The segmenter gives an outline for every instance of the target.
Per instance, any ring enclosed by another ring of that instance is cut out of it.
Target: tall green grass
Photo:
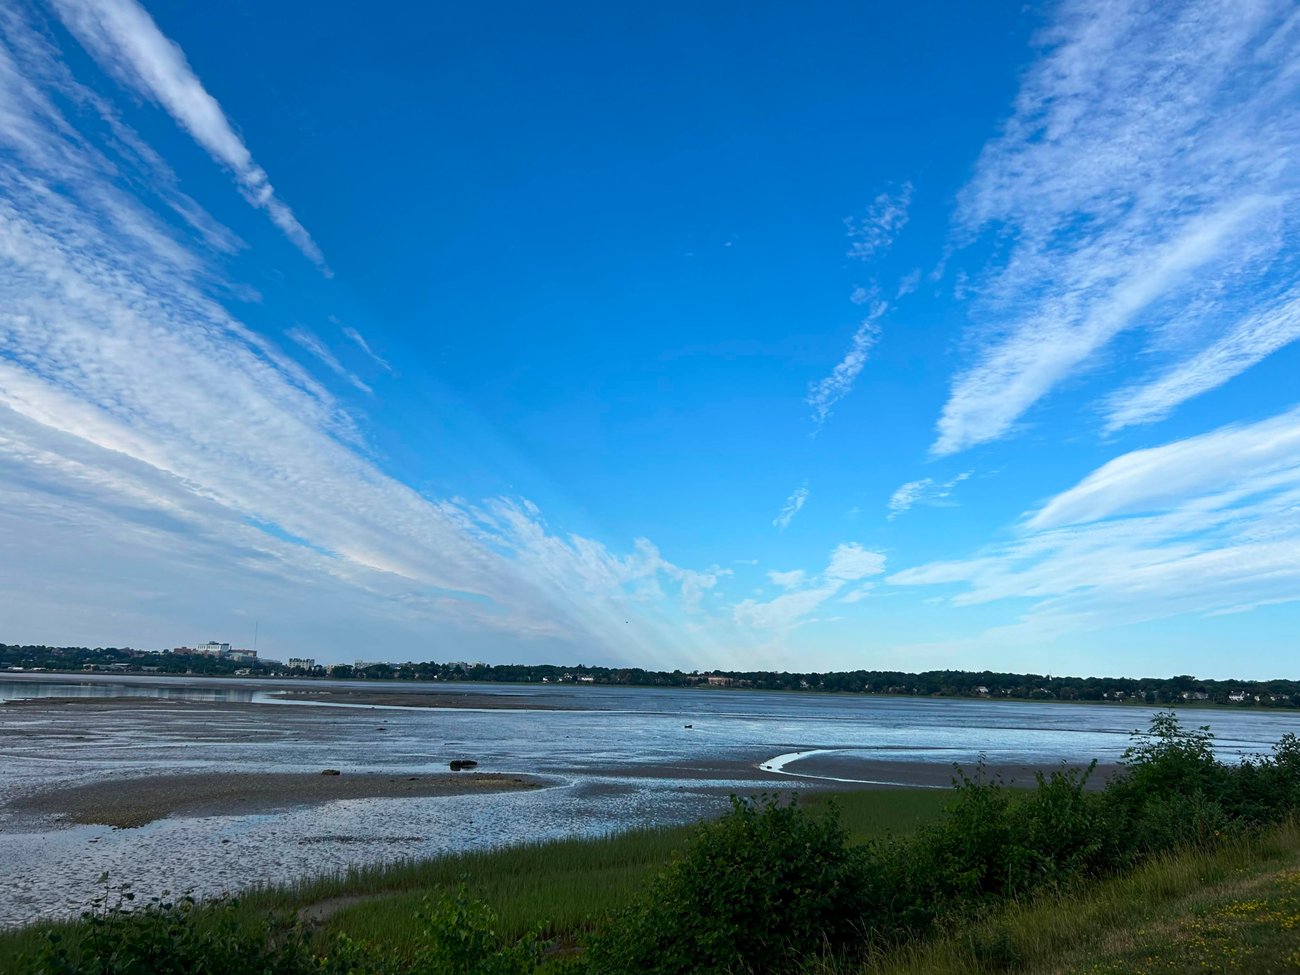
[[[416,910],[422,898],[432,891],[455,886],[464,878],[471,894],[494,909],[505,933],[516,936],[541,925],[548,936],[571,936],[589,928],[595,919],[629,904],[649,879],[667,865],[694,832],[695,826],[637,830],[601,837],[526,844],[496,850],[453,854],[428,860],[356,870],[251,894],[246,900],[255,909],[297,909],[322,902],[357,900],[332,912],[322,927],[355,937],[401,945],[417,935]],[[952,797],[948,790],[893,788],[859,792],[817,793],[798,797],[800,804],[815,812],[834,804],[852,842],[864,842],[891,834],[904,835],[939,817]]]
[[[1294,888],[1300,861],[1300,822],[1293,820],[1261,834],[1232,837],[1211,848],[1194,847],[1158,856],[1119,877],[1080,886],[1077,890],[1011,903],[977,920],[953,927],[930,941],[907,945],[856,965],[831,959],[809,962],[806,975],[993,975],[1011,970],[1025,973],[1178,972],[1192,970],[1263,972],[1300,970],[1300,958],[1290,954],[1300,947],[1300,918],[1270,908],[1269,896],[1278,902],[1291,893],[1286,887],[1270,890],[1278,879]],[[1262,931],[1239,930],[1229,953],[1220,954],[1204,933],[1203,918],[1245,903],[1266,921]],[[1251,960],[1243,958],[1252,947],[1260,949]]]
[[[490,850],[457,852],[437,857],[356,868],[244,891],[238,912],[253,926],[272,913],[299,913],[309,920],[317,915],[324,934],[343,933],[357,939],[389,945],[399,950],[419,937],[418,907],[427,894],[456,888],[464,879],[472,896],[487,903],[498,915],[502,933],[513,938],[541,926],[547,935],[569,939],[590,928],[597,918],[629,905],[651,877],[664,868],[697,828],[692,825],[634,830],[603,836],[530,843]],[[851,842],[859,843],[890,835],[907,835],[922,824],[938,819],[953,795],[950,790],[893,788],[864,791],[799,793],[796,801],[813,812],[835,804]],[[0,972],[11,970],[16,955],[36,949],[43,931],[58,928],[66,937],[77,937],[77,924],[67,923],[0,932]],[[130,881],[130,877],[113,877],[114,882]]]

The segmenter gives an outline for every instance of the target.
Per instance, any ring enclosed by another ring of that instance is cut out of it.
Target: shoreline
[[[207,687],[265,693],[269,697],[285,693],[308,698],[318,694],[397,695],[425,696],[426,692],[406,689],[402,685],[438,683],[449,689],[427,692],[435,696],[536,699],[539,695],[562,689],[580,694],[591,688],[614,688],[630,691],[687,691],[710,694],[755,693],[798,697],[807,696],[852,699],[878,699],[909,702],[944,701],[1042,705],[1079,705],[1138,711],[1182,710],[1295,714],[1297,707],[1272,707],[1258,704],[1187,701],[1150,703],[1129,699],[1121,701],[953,695],[917,695],[818,690],[812,689],[653,685],[606,683],[596,684],[487,681],[410,681],[374,678],[282,677],[185,674],[88,672],[81,670],[44,670],[36,671],[0,671],[0,681],[93,683],[97,685],[148,686],[149,681],[159,680],[189,687]],[[558,706],[546,705],[482,704],[483,708],[542,710],[589,710],[581,705]],[[359,682],[374,683],[375,688],[335,690],[328,685],[353,684]],[[509,688],[511,693],[462,690],[458,688]],[[0,700],[0,706],[21,703],[26,699]],[[357,703],[358,707],[383,706],[377,703]],[[470,707],[474,705],[450,704],[446,707]]]
[[[538,702],[531,696],[478,693],[396,691],[378,692],[329,689],[318,691],[274,690],[253,692],[264,696],[258,700],[233,700],[198,698],[163,697],[147,694],[128,694],[73,696],[42,696],[0,700],[0,708],[10,707],[26,709],[45,706],[100,707],[137,707],[215,705],[224,707],[315,706],[366,709],[436,709],[481,710],[571,711],[592,709]]]
[[[436,797],[529,790],[543,787],[548,781],[539,777],[498,773],[379,773],[371,772],[327,774],[320,772],[210,772],[138,776],[43,789],[8,801],[7,810],[56,819],[63,824],[103,825],[121,829],[137,828],[167,817],[187,818],[247,814],[322,804],[345,799]]]
[[[785,753],[766,760],[757,768],[774,776],[792,777],[804,781],[851,790],[904,788],[949,789],[953,788],[957,765],[969,778],[975,778],[978,771],[985,780],[1000,781],[1010,787],[1028,787],[1034,785],[1037,774],[1048,775],[1063,768],[1086,770],[1091,761],[1055,763],[964,763],[866,758],[852,754],[852,749],[809,749]],[[1088,782],[1088,789],[1097,789],[1122,772],[1122,766],[1117,763],[1098,763]]]
[[[139,828],[161,819],[245,815],[302,808],[348,799],[420,798],[535,790],[565,783],[553,769],[538,774],[490,772],[343,771],[337,775],[309,772],[212,771],[204,772],[166,772],[48,787],[12,798],[1,806],[6,812],[49,819],[64,825],[102,825],[120,829]],[[694,783],[701,796],[752,795],[760,792],[827,793],[851,791],[952,790],[956,773],[953,763],[886,759],[847,754],[843,750],[807,749],[761,759],[717,759],[704,762],[658,762],[586,769],[567,784],[578,786],[589,801],[600,802],[623,791],[627,781],[662,782],[665,789],[682,782]],[[1037,773],[1049,774],[1063,764],[1001,763],[983,765],[982,776],[1015,787],[1031,787]],[[1117,764],[1099,765],[1087,788],[1098,788],[1122,770]],[[962,765],[965,774],[974,777],[975,765]],[[1086,768],[1087,763],[1068,763],[1069,768]]]

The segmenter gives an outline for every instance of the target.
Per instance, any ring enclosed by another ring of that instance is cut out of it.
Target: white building
[[[307,670],[311,670],[315,668],[316,662],[314,658],[296,658],[290,657],[287,662],[287,666],[291,669],[300,668]]]

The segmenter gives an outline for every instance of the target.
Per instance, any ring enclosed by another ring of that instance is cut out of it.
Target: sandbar
[[[230,707],[262,707],[280,702],[366,708],[384,707],[495,710],[589,710],[575,703],[554,704],[540,701],[536,695],[481,692],[358,691],[338,689],[310,690],[259,690],[262,700],[242,701],[215,698],[158,697],[140,694],[77,696],[44,696],[0,701],[0,708],[34,709],[53,706],[70,706],[90,710],[116,709],[121,707],[174,709],[179,706],[200,705]],[[199,685],[190,685],[198,689],[206,689]],[[216,688],[217,693],[228,688]]]
[[[576,710],[573,704],[554,704],[541,702],[536,695],[481,692],[429,692],[394,690],[379,690],[314,689],[310,690],[285,690],[269,691],[268,696],[287,701],[366,707],[373,706],[387,706],[426,708],[499,709],[512,710]]]
[[[14,811],[55,816],[67,823],[106,825],[121,828],[139,827],[168,816],[188,817],[241,814],[348,799],[447,796],[532,789],[544,784],[542,779],[528,776],[470,772],[429,774],[361,773],[271,773],[205,772],[102,780],[88,784],[45,790],[15,799],[9,805]]]

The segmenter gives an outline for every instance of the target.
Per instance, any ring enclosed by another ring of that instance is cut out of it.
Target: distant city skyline
[[[233,2],[216,11],[171,0],[12,0],[0,10],[0,638],[18,643],[169,646],[177,633],[209,633],[282,659],[471,659],[717,670],[941,670],[1300,678],[1300,72],[1300,22],[1291,3],[1062,3],[1037,7],[605,5],[396,8]]]

